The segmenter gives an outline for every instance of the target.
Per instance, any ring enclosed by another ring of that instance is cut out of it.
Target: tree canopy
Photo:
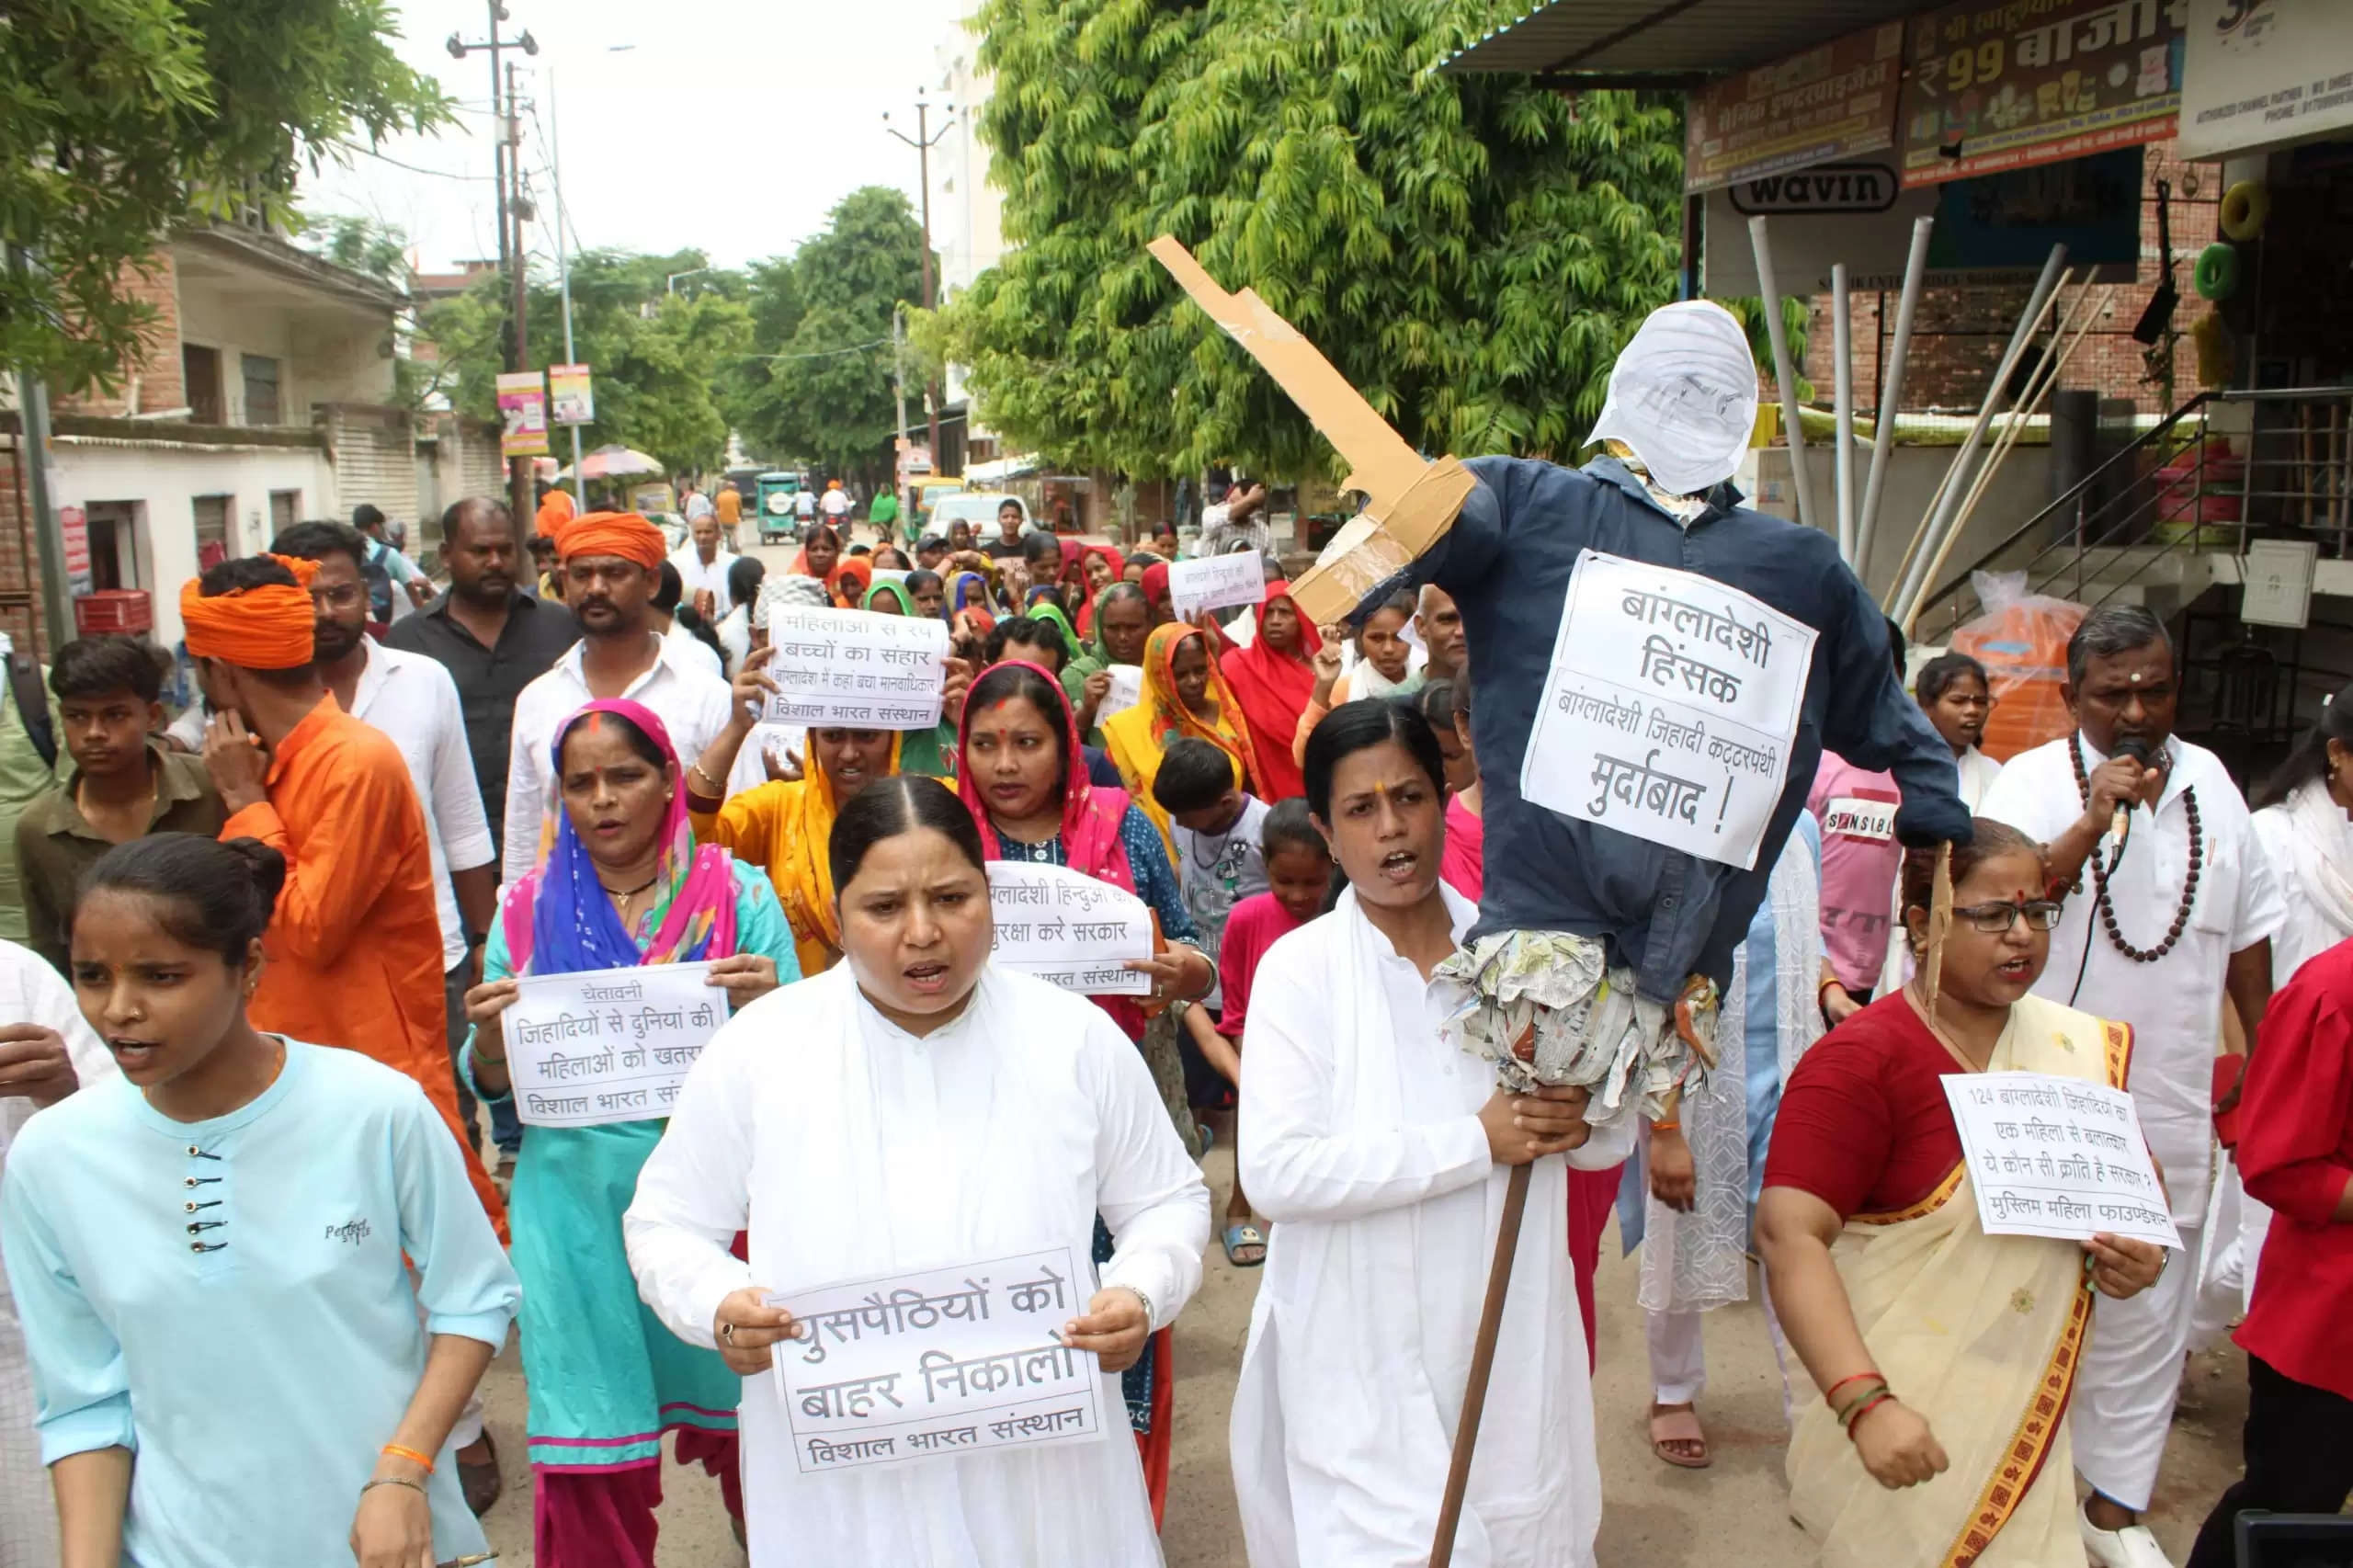
[[[428,131],[449,118],[438,88],[395,56],[392,8],[382,0],[10,0],[0,11],[0,243],[32,250],[30,266],[0,269],[0,363],[49,377],[64,392],[116,377],[153,315],[128,287],[175,222],[258,210],[275,222],[288,222],[298,174],[344,153],[358,135],[372,144],[397,131]]]
[[[731,423],[720,406],[722,379],[740,374],[752,343],[754,317],[740,275],[714,272],[680,279],[675,293],[665,289],[667,276],[703,267],[708,258],[695,250],[666,256],[594,249],[572,258],[571,280],[575,361],[591,366],[597,419],[581,429],[585,448],[618,442],[648,452],[673,472],[703,470],[719,462]],[[501,331],[507,304],[505,281],[494,272],[428,313],[423,324],[439,352],[445,387],[454,406],[482,418],[495,417],[495,377],[504,368]],[[562,296],[554,280],[534,276],[528,290],[529,369],[565,362]]]
[[[809,459],[835,473],[876,479],[889,475],[894,430],[892,317],[899,305],[921,301],[922,232],[904,195],[892,187],[867,187],[850,192],[831,210],[825,229],[801,244],[791,258],[756,262],[748,271],[749,295],[758,359],[748,374],[733,381],[726,398],[736,427],[752,449],[772,460]],[[921,375],[911,355],[906,370],[911,421],[920,407]]]
[[[1004,195],[1008,255],[944,312],[941,337],[1000,432],[1062,462],[1156,478],[1228,460],[1276,475],[1331,472],[1333,455],[1276,385],[1187,301],[1143,248],[1158,233],[1174,233],[1227,288],[1250,287],[1307,335],[1407,439],[1431,451],[1571,453],[1599,410],[1611,358],[1643,314],[1673,295],[1680,216],[1680,119],[1670,99],[1606,91],[1566,99],[1518,78],[1438,76],[1429,67],[1525,7],[1510,0],[1215,0],[1179,7],[1141,0],[983,0],[979,60],[996,84],[981,124]]]

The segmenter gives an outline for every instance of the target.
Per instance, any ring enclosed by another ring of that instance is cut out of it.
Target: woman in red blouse
[[[2200,1529],[2188,1568],[2228,1568],[2236,1562],[2234,1528],[2240,1510],[2336,1515],[2353,1488],[2353,1341],[2343,1326],[2353,1300],[2353,940],[2308,960],[2270,1000],[2245,1072],[2236,1161],[2246,1191],[2274,1210],[2248,1313],[2234,1338],[2249,1355],[2250,1400],[2244,1437],[2246,1476],[2226,1492]]]
[[[1925,973],[1851,1017],[1805,1054],[1782,1094],[1756,1225],[1774,1304],[1790,1340],[1825,1398],[1800,1414],[1787,1459],[1792,1512],[1836,1568],[1897,1563],[2060,1568],[2086,1561],[2076,1526],[2065,1413],[2095,1289],[2119,1298],[2148,1287],[2165,1260],[2154,1244],[2101,1234],[2081,1243],[1984,1233],[1942,1080],[1949,1074],[2029,1070],[2124,1086],[2131,1031],[2031,995],[2057,916],[2039,847],[2006,825],[1978,818],[1972,843],[1952,848],[1953,911],[1931,1026]],[[1934,857],[1915,852],[1904,865],[1904,922],[1915,950],[1924,947]]]

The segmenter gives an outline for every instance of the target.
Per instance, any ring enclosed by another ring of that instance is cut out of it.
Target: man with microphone
[[[2178,692],[2171,641],[2155,615],[2136,605],[2095,609],[2069,641],[2064,694],[2077,731],[2013,758],[1986,793],[1979,814],[2007,823],[2045,845],[2052,884],[2066,903],[2037,993],[2133,1028],[2129,1084],[2187,1252],[2170,1258],[2156,1285],[2130,1301],[2100,1301],[2075,1381],[2073,1433],[2075,1467],[2093,1489],[2078,1523],[2095,1568],[2169,1568],[2169,1561],[2139,1517],[2151,1502],[2189,1340],[2212,1152],[2211,1086],[2224,1005],[2235,1007],[2251,1040],[2271,991],[2270,941],[2285,913],[2240,792],[2215,755],[2173,736]]]

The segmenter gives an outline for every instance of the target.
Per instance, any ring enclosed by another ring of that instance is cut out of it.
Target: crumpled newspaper
[[[1433,973],[1459,986],[1462,995],[1444,1023],[1458,1048],[1490,1062],[1506,1091],[1524,1094],[1539,1085],[1585,1086],[1593,1090],[1591,1121],[1609,1121],[1631,1103],[1654,1120],[1665,1113],[1668,1096],[1680,1085],[1697,1087],[1712,1061],[1718,997],[1713,983],[1695,975],[1676,1008],[1639,996],[1631,970],[1609,971],[1600,942],[1562,931],[1516,931],[1487,937],[1448,957]],[[1533,1029],[1534,1060],[1523,1062],[1513,1047]]]

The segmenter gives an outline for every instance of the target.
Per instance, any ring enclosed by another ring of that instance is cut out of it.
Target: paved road
[[[1787,1520],[1781,1467],[1783,1427],[1779,1379],[1761,1314],[1754,1306],[1727,1307],[1708,1319],[1711,1388],[1700,1403],[1717,1460],[1707,1471],[1675,1471],[1650,1456],[1644,1427],[1649,1389],[1634,1260],[1618,1260],[1614,1237],[1607,1241],[1601,1276],[1596,1404],[1605,1504],[1597,1556],[1606,1568],[1677,1568],[1737,1561],[1746,1568],[1799,1568],[1814,1561],[1801,1532]],[[1228,1470],[1226,1424],[1258,1274],[1229,1267],[1213,1245],[1203,1288],[1176,1326],[1176,1438],[1164,1539],[1168,1568],[1245,1568]],[[2244,1358],[2228,1350],[2192,1360],[2153,1521],[2161,1540],[2179,1562],[2207,1509],[2236,1471],[2238,1427],[2245,1415]],[[490,1426],[502,1449],[510,1492],[485,1521],[502,1568],[527,1568],[532,1562],[528,1475],[523,1460],[524,1397],[518,1360],[510,1346],[485,1381]],[[668,1465],[658,1560],[666,1568],[721,1568],[741,1562],[711,1480]],[[1223,1147],[1210,1154],[1207,1168],[1221,1207],[1232,1163]]]

